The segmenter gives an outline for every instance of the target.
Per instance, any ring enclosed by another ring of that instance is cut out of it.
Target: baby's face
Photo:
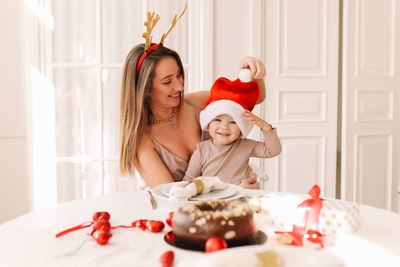
[[[222,146],[230,144],[234,141],[239,137],[241,132],[240,129],[232,117],[226,114],[222,114],[214,118],[209,124],[209,133],[213,139],[213,144]]]

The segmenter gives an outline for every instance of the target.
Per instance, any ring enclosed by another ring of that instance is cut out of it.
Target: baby
[[[202,176],[217,176],[224,182],[240,185],[242,180],[256,176],[249,165],[249,157],[268,158],[276,156],[281,152],[281,145],[275,129],[268,123],[250,112],[254,107],[257,102],[259,91],[258,85],[256,81],[243,82],[239,79],[232,81],[225,78],[219,78],[214,84],[211,89],[208,101],[203,109],[200,113],[200,123],[203,130],[207,130],[212,138],[199,143],[190,160],[184,180],[190,180]],[[254,124],[260,128],[264,136],[264,143],[246,138]]]

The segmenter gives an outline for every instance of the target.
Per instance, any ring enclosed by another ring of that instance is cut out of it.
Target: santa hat
[[[232,117],[240,129],[243,137],[247,137],[252,129],[253,125],[249,123],[242,115],[246,110],[252,111],[257,102],[259,95],[259,88],[257,82],[251,80],[250,75],[250,70],[244,68],[239,74],[239,78],[233,81],[223,77],[216,80],[210,91],[210,96],[206,104],[200,114],[200,120],[201,128],[205,130],[208,129],[208,124],[216,117],[222,114],[227,114]]]

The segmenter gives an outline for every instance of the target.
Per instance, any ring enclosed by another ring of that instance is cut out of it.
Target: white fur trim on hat
[[[249,123],[242,115],[246,110],[239,104],[233,101],[229,100],[219,100],[211,103],[203,110],[200,113],[200,122],[202,130],[207,130],[210,122],[216,117],[222,114],[227,114],[231,116],[234,120],[240,129],[243,137],[247,137],[253,127],[253,125]]]

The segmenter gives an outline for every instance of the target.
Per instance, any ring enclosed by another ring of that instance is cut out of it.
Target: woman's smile
[[[179,98],[180,96],[180,91],[179,93],[172,95],[168,95],[168,97],[173,98]]]

